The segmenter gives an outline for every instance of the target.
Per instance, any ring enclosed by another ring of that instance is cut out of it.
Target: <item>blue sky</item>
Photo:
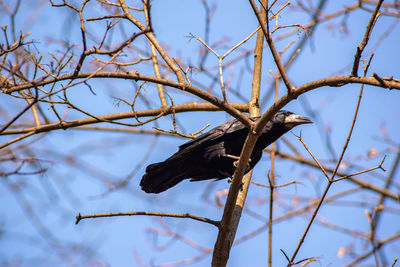
[[[51,132],[44,138],[32,144],[32,150],[49,170],[41,176],[11,176],[2,182],[0,189],[1,213],[0,225],[4,234],[0,241],[0,259],[25,259],[21,266],[80,266],[85,265],[140,266],[135,253],[147,264],[161,264],[198,256],[199,251],[178,240],[173,241],[171,237],[152,235],[150,229],[162,229],[163,222],[172,230],[208,248],[213,248],[217,233],[215,227],[192,221],[169,218],[133,217],[89,219],[75,225],[74,217],[78,214],[139,211],[145,210],[178,213],[190,213],[218,220],[224,211],[213,202],[216,192],[229,187],[228,181],[190,183],[186,181],[160,195],[148,195],[141,191],[138,185],[146,165],[163,160],[176,151],[178,146],[187,140],[183,138],[69,129]],[[335,75],[349,74],[356,47],[362,38],[371,13],[357,10],[347,21],[348,33],[339,32],[340,19],[321,24],[287,73],[295,85]],[[361,85],[348,85],[341,87],[326,87],[310,92],[289,104],[285,109],[307,116],[304,106],[307,101],[321,119],[315,124],[296,128],[285,136],[307,157],[311,158],[296,138],[300,133],[311,150],[320,160],[327,160],[330,156],[325,146],[325,133],[329,129],[334,150],[339,154],[347,136]],[[201,43],[187,37],[191,34],[204,38],[204,10],[200,1],[166,1],[157,0],[152,2],[152,18],[156,36],[173,57],[180,58],[186,64],[198,65],[197,53]],[[400,127],[398,121],[400,95],[397,91],[365,86],[357,122],[345,159],[366,155],[371,148],[385,152],[389,146],[380,140],[382,125],[386,127],[388,135],[395,141],[399,140]],[[63,40],[76,45],[78,53],[80,41],[78,18],[64,10],[53,8],[45,1],[36,1],[37,13],[32,12],[31,2],[23,1],[21,11],[16,18],[18,31],[31,32],[30,38],[37,41],[36,48],[47,61],[49,51],[61,52],[62,47],[48,40]],[[215,50],[222,55],[253,31],[258,25],[247,1],[216,1],[216,10],[210,26],[210,45],[227,37],[226,46]],[[97,115],[129,111],[128,107],[116,104],[114,97],[132,98],[135,87],[134,82],[119,80],[94,80],[89,82],[96,94],[92,94],[86,86],[78,86],[68,91],[71,101]],[[355,244],[356,251],[368,245],[362,238],[349,239],[348,235],[314,224],[297,258],[320,257],[320,261],[309,266],[341,266],[348,262],[348,258],[337,258],[339,247]],[[282,160],[277,162],[277,183],[282,184],[295,179],[302,183],[277,190],[281,205],[276,210],[276,216],[282,215],[294,194],[307,198],[318,198],[326,182],[322,174],[310,168]],[[319,214],[320,218],[356,231],[368,232],[368,223],[362,206],[349,207],[348,202],[371,203],[378,195],[365,192],[347,197],[333,204],[325,204]],[[274,267],[285,265],[285,259],[279,249],[291,255],[308,221],[310,214],[275,224],[273,250]],[[375,72],[384,77],[389,76],[399,77],[400,49],[400,28],[397,24],[390,35],[374,50],[375,54],[369,74]],[[233,248],[228,266],[265,266],[267,261],[267,231],[263,232],[255,237]],[[209,122],[213,128],[231,118],[222,112],[180,113],[177,117],[187,133],[196,132]],[[227,81],[230,77],[232,88],[238,86],[244,97],[249,98],[252,78],[243,61],[223,72]],[[259,202],[269,196],[269,191],[252,185],[248,197],[248,208],[266,217],[268,213],[268,204]],[[362,59],[369,57],[372,48],[394,20],[383,15],[378,21]],[[385,214],[377,235],[383,238],[400,231],[395,222],[399,220],[399,212]],[[244,212],[236,237],[241,237],[264,225],[263,222]],[[306,23],[309,17],[297,10],[288,9],[279,16],[279,24]],[[272,81],[268,71],[276,68],[267,49],[264,58],[261,95],[265,94]],[[266,174],[269,168],[269,159],[265,154],[253,173],[255,181],[266,183]],[[15,113],[25,104],[0,93],[0,104]],[[200,100],[195,97],[167,88],[176,104]],[[138,171],[125,187],[113,192],[108,191],[110,185],[122,180],[134,170]],[[281,49],[294,39],[297,43],[305,33],[301,31],[276,43],[277,49]],[[342,180],[332,186],[329,196],[355,186]],[[104,31],[104,23],[89,23],[87,28],[100,37]],[[367,169],[379,164],[381,157],[355,162]],[[84,252],[82,258],[64,258],[55,252],[60,251],[75,254],[74,250]],[[399,255],[399,245],[384,250],[389,260]],[[379,184],[377,178],[381,171],[361,176],[363,180]],[[331,1],[325,9],[329,13],[342,7],[342,1]],[[205,75],[193,72],[192,79],[207,84],[212,83]],[[82,118],[83,114],[59,107],[71,119]],[[167,130],[172,129],[171,119],[159,119],[159,127]],[[394,152],[386,152],[385,168],[393,165],[395,156]],[[145,96],[151,99],[155,96],[155,86],[145,85]],[[208,256],[191,266],[208,266],[212,257]],[[211,53],[207,59],[206,66],[216,66],[217,60]],[[139,164],[153,142],[155,146],[145,163]],[[251,49],[256,41],[254,37],[239,49]],[[104,14],[105,10],[90,9],[90,17]],[[137,70],[144,74],[152,72],[151,68],[138,66]],[[273,102],[268,98],[260,111],[265,111]],[[387,206],[398,210],[398,203],[388,200]],[[28,114],[18,122],[30,123],[32,117]],[[228,91],[228,99],[235,102],[241,101]],[[53,234],[54,238],[42,231],[41,223]],[[156,250],[155,245],[169,244],[165,250]],[[116,30],[114,41],[121,40],[120,31]],[[227,61],[238,55],[241,50],[228,55]],[[10,184],[22,186],[20,191],[10,188]],[[33,23],[28,19],[36,14],[40,16]],[[129,51],[126,57],[132,61],[135,54]],[[30,215],[26,202],[33,209],[35,216]],[[10,24],[3,15],[0,24]],[[279,143],[283,151],[289,151],[285,144]],[[11,165],[0,164],[6,169],[12,169]],[[145,104],[139,102],[137,108],[145,108]],[[210,197],[206,200],[202,197],[207,191]],[[3,143],[12,137],[1,137]],[[138,30],[127,27],[130,33]],[[142,127],[150,130],[153,124]],[[70,164],[63,163],[67,156]],[[2,125],[7,118],[1,117]],[[134,123],[132,118],[125,122]],[[48,116],[55,121],[55,115]]]

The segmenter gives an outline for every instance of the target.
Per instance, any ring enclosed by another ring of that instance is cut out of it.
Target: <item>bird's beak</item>
[[[298,125],[303,124],[313,123],[314,122],[310,119],[306,117],[294,114],[291,114],[285,118],[285,125],[290,126],[288,127],[293,127]]]

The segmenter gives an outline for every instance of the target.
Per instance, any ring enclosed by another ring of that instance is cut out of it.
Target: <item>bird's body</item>
[[[165,161],[149,165],[140,183],[142,189],[148,193],[159,193],[164,191],[185,179],[191,179],[191,181],[196,181],[212,179],[221,179],[233,176],[241,151],[248,133],[248,128],[237,120],[231,120],[203,134],[180,146],[178,151]],[[279,111],[265,126],[260,137],[255,145],[249,161],[246,173],[252,169],[261,158],[263,149],[273,142],[296,125],[312,122],[310,120],[286,111]],[[258,121],[259,117],[249,118],[254,121]]]

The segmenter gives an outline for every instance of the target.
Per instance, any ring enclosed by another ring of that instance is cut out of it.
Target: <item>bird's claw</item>
[[[229,184],[232,184],[233,180],[233,178],[229,178],[228,181]],[[243,191],[243,184],[244,186],[243,181],[240,186],[240,191]]]
[[[237,169],[238,163],[239,165],[239,160],[235,161],[234,160],[233,164]],[[247,163],[246,169],[247,169],[251,166],[250,165],[249,163],[251,162],[251,160],[250,158]]]

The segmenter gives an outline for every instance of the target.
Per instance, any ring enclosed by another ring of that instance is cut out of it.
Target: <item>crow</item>
[[[174,186],[185,179],[192,179],[189,181],[198,181],[212,179],[218,180],[233,176],[243,146],[248,133],[248,128],[241,122],[237,120],[231,120],[179,146],[179,151],[164,161],[148,165],[145,173],[140,183],[141,189],[147,193],[160,193]],[[281,136],[294,127],[301,124],[312,123],[310,119],[300,116],[288,111],[281,110],[265,125],[254,147],[247,166],[246,173],[253,169],[256,164],[261,158],[263,149],[275,141]],[[256,121],[261,117],[251,117],[251,121]]]

